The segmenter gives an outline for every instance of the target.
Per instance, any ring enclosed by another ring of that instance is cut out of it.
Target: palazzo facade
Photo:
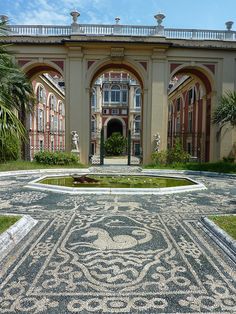
[[[40,151],[64,151],[65,149],[65,96],[64,89],[59,86],[58,76],[54,78],[47,73],[35,77],[32,81],[33,88],[35,93],[36,101],[33,112],[28,117],[27,127],[29,136],[29,149],[28,156],[31,161],[34,157],[34,154]]]
[[[206,94],[203,84],[197,79],[187,75],[184,75],[180,77],[174,77],[169,86],[168,101],[168,134],[167,147],[169,148],[174,146],[177,140],[181,142],[184,150],[189,153],[192,159],[198,161],[208,161],[209,144],[209,132],[206,124],[210,122],[206,118],[206,106],[203,105]]]

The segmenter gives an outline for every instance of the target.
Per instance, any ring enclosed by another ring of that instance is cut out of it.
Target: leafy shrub
[[[165,151],[156,152],[152,153],[152,161],[154,165],[163,165],[172,164],[185,163],[189,161],[190,155],[186,152],[184,151],[180,142],[181,141],[176,141],[176,142],[173,148],[171,148]]]
[[[107,155],[117,156],[122,154],[123,153],[125,149],[127,144],[127,140],[119,133],[118,132],[114,132],[106,141],[104,145],[105,146],[105,150]]]
[[[164,165],[166,165],[167,161],[167,151],[162,151],[158,152],[153,152],[151,158],[152,158],[152,162],[155,164]]]
[[[20,141],[18,137],[16,136],[10,135],[6,135],[0,139],[0,160],[1,162],[13,160],[17,160],[19,158],[20,154]]]
[[[186,152],[183,149],[180,141],[176,141],[174,147],[167,150],[167,162],[168,164],[179,163],[184,163],[189,161],[190,155]]]
[[[58,152],[42,151],[44,152],[39,152],[35,154],[34,159],[36,162],[45,164],[54,165],[64,165],[73,164],[78,162],[78,157],[74,154],[70,153]]]

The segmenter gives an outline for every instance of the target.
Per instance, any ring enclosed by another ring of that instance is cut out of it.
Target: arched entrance
[[[103,128],[104,140],[105,142],[113,133],[117,132],[124,136],[130,144],[127,151],[129,156],[135,156],[137,164],[141,158],[143,136],[142,132],[143,128],[143,84],[140,76],[136,71],[126,64],[108,64],[98,69],[92,77],[90,99],[90,115],[93,119],[93,125],[96,125],[96,132],[91,127],[90,136],[90,154],[99,155],[101,151],[101,131]]]
[[[179,65],[172,71],[168,95],[169,100],[168,121],[168,146],[173,147],[177,141],[180,141],[185,151],[186,151],[191,155],[193,159],[200,161],[209,161],[213,153],[211,127],[212,96],[213,84],[213,73],[207,68],[202,65],[196,66],[190,66],[182,64],[184,65]]]
[[[108,138],[114,133],[120,133],[123,137],[123,126],[120,120],[119,120],[115,118],[112,119],[111,118],[107,124],[107,134],[106,138]]]
[[[60,67],[50,61],[47,63],[39,63],[32,61],[22,66],[22,68],[31,81],[33,86],[36,101],[31,113],[26,114],[24,118],[24,122],[27,130],[29,139],[23,147],[25,159],[33,160],[35,153],[42,151],[65,151],[65,122],[66,114],[64,80],[64,72]]]

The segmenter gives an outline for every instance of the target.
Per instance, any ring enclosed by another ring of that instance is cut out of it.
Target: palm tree
[[[25,75],[15,62],[13,57],[7,50],[6,45],[1,44],[0,47],[0,141],[1,145],[0,150],[4,150],[6,138],[13,137],[17,137],[20,142],[21,139],[26,140],[26,131],[24,126],[24,122],[27,111],[28,113],[33,107],[34,101],[33,90],[32,85]],[[5,22],[0,22],[0,35],[5,35],[7,29]]]
[[[221,96],[218,107],[215,110],[213,114],[213,118],[212,120],[213,124],[219,124],[220,128],[221,129],[226,123],[230,123],[234,128],[236,125],[236,92],[234,91],[228,91],[223,95]]]

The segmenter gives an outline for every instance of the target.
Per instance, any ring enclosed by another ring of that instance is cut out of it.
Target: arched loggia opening
[[[90,123],[91,127],[90,136],[90,153],[94,155],[100,155],[101,145],[101,130],[104,129],[104,142],[108,138],[115,132],[120,132],[128,141],[128,135],[130,138],[130,148],[131,156],[135,156],[138,161],[142,151],[142,130],[143,108],[143,84],[139,74],[134,70],[126,65],[122,64],[109,64],[100,68],[93,77],[90,90]],[[135,127],[135,119],[138,114],[139,118],[139,128]],[[96,131],[92,126],[92,117],[95,117]]]
[[[193,160],[204,161],[209,161],[211,145],[210,141],[211,131],[211,116],[212,94],[212,82],[209,71],[203,68],[197,67],[183,66],[172,72],[168,93],[168,99],[169,103],[168,112],[168,147],[173,147],[177,140],[180,141],[185,151],[187,151],[191,156]]]
[[[25,159],[32,160],[36,152],[43,151],[65,151],[65,95],[63,71],[56,66],[49,64],[40,64],[32,62],[23,66],[23,69],[31,81],[35,95],[35,103],[31,113],[26,113],[24,116],[24,121],[28,134],[28,140],[23,148],[23,154]]]
[[[112,119],[108,122],[107,127],[107,136],[105,137],[109,138],[114,133],[118,133],[123,136],[123,128],[122,124],[120,120],[113,118],[115,119]]]

